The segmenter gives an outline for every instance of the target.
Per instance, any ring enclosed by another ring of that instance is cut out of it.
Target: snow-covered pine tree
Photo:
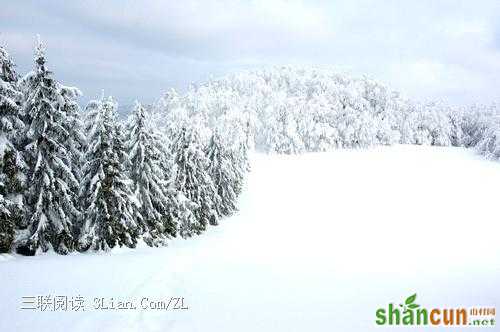
[[[183,194],[176,189],[175,183],[177,171],[177,166],[174,159],[174,155],[172,139],[175,135],[175,124],[169,124],[173,121],[169,114],[164,114],[163,124],[158,122],[158,118],[154,114],[159,111],[152,108],[147,113],[146,120],[146,127],[151,128],[152,138],[155,146],[159,153],[159,166],[161,170],[163,178],[167,185],[166,192],[168,202],[166,205],[167,209],[166,214],[167,218],[170,222],[165,224],[166,228],[165,231],[168,236],[173,237],[177,236],[180,220],[185,220],[187,224],[194,223],[194,217],[192,214],[194,204],[184,197]]]
[[[113,128],[112,143],[112,158],[108,168],[113,179],[114,189],[114,201],[111,212],[120,217],[125,224],[129,224],[135,227],[135,231],[131,232],[133,247],[136,243],[141,231],[138,225],[143,223],[140,211],[140,204],[137,199],[132,190],[132,183],[128,175],[128,167],[130,167],[124,135],[124,126],[118,120],[118,116],[117,112],[118,106],[116,102],[110,97],[107,103],[103,103],[108,115]],[[131,218],[127,217],[130,213]],[[134,228],[130,227],[131,231]]]
[[[71,155],[71,169],[79,184],[81,182],[82,174],[82,168],[84,160],[84,152],[86,141],[83,131],[83,124],[81,118],[80,106],[78,105],[77,98],[82,95],[81,91],[78,88],[66,86],[60,84],[57,86],[62,97],[61,108],[66,114],[66,122],[62,124],[68,134],[66,139],[63,143],[67,150]],[[78,192],[79,187],[76,188]]]
[[[157,134],[153,128],[149,127],[146,119],[145,108],[137,101],[129,126],[129,134],[128,139],[129,147],[130,175],[133,185],[133,190],[140,204],[140,210],[143,220],[141,227],[144,241],[150,246],[165,245],[168,237],[175,235],[176,221],[172,211],[173,204],[167,181],[162,163],[163,153],[160,148],[160,143]]]
[[[138,223],[142,222],[138,213],[138,204],[130,189],[131,184],[126,174],[123,164],[125,160],[122,139],[119,134],[120,128],[116,122],[116,104],[110,97],[107,100],[91,101],[87,107],[87,113],[85,127],[89,137],[85,155],[85,164],[83,168],[83,176],[80,194],[84,212],[79,240],[79,250],[107,250],[117,245],[122,246],[135,247],[139,235]]]
[[[215,187],[209,174],[207,171],[208,161],[197,132],[195,128],[182,127],[179,131],[173,145],[173,150],[175,154],[175,162],[177,167],[177,171],[175,183],[177,190],[184,194],[180,201],[184,198],[190,201],[184,205],[187,206],[192,205],[189,202],[196,204],[192,212],[196,220],[195,224],[191,224],[192,219],[185,219],[180,222],[179,228],[179,232],[182,237],[192,236],[194,234],[199,234],[206,229],[207,224],[217,224],[217,213],[214,208],[214,198],[217,195]]]
[[[5,253],[10,251],[12,243],[14,239],[14,231],[15,233],[14,223],[10,219],[10,212],[11,202],[5,199],[2,194],[0,197],[0,253]]]
[[[231,184],[236,196],[240,195],[243,189],[245,179],[247,174],[250,170],[250,165],[248,155],[248,140],[240,140],[240,142],[236,144],[236,147],[228,150],[228,154],[233,172],[235,176]]]
[[[74,244],[73,229],[73,222],[80,214],[74,203],[76,194],[71,190],[79,185],[71,169],[71,151],[66,150],[65,141],[69,135],[64,126],[68,119],[65,111],[60,107],[63,99],[60,93],[57,82],[52,78],[52,73],[45,68],[45,54],[43,45],[39,40],[35,50],[35,71],[29,74],[23,79],[24,93],[24,104],[27,126],[25,152],[26,160],[29,166],[28,179],[30,185],[26,193],[26,220],[28,225],[28,232],[22,236],[20,242],[21,252],[34,255],[39,248],[46,252],[51,247],[58,253],[65,254],[72,250]]]
[[[11,245],[14,238],[15,229],[20,226],[24,212],[23,205],[22,191],[26,168],[23,160],[22,155],[19,151],[19,145],[22,140],[22,133],[24,129],[24,122],[22,121],[21,94],[18,87],[17,82],[18,77],[14,69],[14,65],[8,53],[4,47],[0,45],[0,252],[5,252],[10,251]]]
[[[235,169],[231,163],[232,160],[227,147],[224,143],[217,130],[215,130],[206,149],[206,154],[209,162],[208,171],[216,188],[217,194],[216,198],[214,202],[214,206],[219,216],[227,216],[233,213],[236,209],[236,203],[237,195],[235,192],[235,181],[237,181],[237,176]]]
[[[189,201],[182,198],[182,194],[177,190],[175,184],[176,174],[176,166],[171,148],[171,144],[168,140],[165,135],[155,131],[154,136],[155,143],[160,153],[160,167],[167,186],[166,191],[166,195],[168,202],[166,205],[167,209],[166,214],[166,220],[170,221],[165,224],[166,227],[164,231],[168,236],[173,237],[177,236],[180,220],[190,216],[191,208],[182,202],[190,203]],[[191,212],[191,217],[194,221],[194,217]]]

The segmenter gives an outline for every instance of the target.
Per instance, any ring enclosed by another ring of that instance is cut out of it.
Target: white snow
[[[109,253],[71,254],[67,256],[48,254],[37,257],[2,256],[0,260],[0,331],[263,331],[382,331],[374,324],[376,308],[400,301],[413,293],[418,293],[418,303],[427,306],[500,306],[500,220],[499,213],[500,163],[483,160],[465,149],[410,146],[396,146],[361,150],[353,150],[286,156],[254,155],[246,189],[240,198],[240,212],[192,240],[173,240],[168,248],[117,249]],[[83,295],[91,308],[93,297],[113,297],[123,300],[158,299],[182,296],[189,310],[167,311],[133,311],[40,312],[20,309],[21,295]]]

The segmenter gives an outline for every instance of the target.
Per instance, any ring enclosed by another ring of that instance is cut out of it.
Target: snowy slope
[[[374,324],[376,308],[398,301],[416,292],[422,305],[435,306],[500,306],[500,225],[498,216],[500,179],[500,164],[483,160],[464,149],[409,146],[397,146],[289,156],[254,155],[247,187],[240,199],[240,212],[194,240],[174,240],[168,248],[117,249],[111,253],[58,255],[48,254],[38,257],[0,256],[0,331],[219,331],[382,331]],[[171,296],[184,297],[188,310],[158,311],[91,311],[93,297],[110,297],[140,301],[143,297],[166,299]],[[83,295],[90,309],[85,312],[39,312],[19,309],[22,295]]]

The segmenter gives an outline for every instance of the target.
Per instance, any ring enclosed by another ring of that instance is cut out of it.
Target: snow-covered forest
[[[107,250],[116,246],[135,247],[140,240],[151,246],[166,245],[169,239],[178,235],[185,238],[201,233],[210,225],[216,225],[219,219],[236,211],[236,198],[241,191],[248,166],[245,132],[236,132],[230,137],[215,130],[208,130],[204,123],[194,122],[180,115],[163,127],[155,126],[151,112],[137,102],[132,115],[125,121],[119,121],[117,114],[117,102],[111,97],[102,97],[89,103],[82,112],[76,99],[81,93],[77,88],[68,87],[57,81],[56,76],[49,68],[43,44],[38,41],[34,54],[34,70],[22,77],[16,73],[14,64],[5,48],[0,48],[1,171],[0,194],[1,211],[0,230],[0,251],[32,255],[50,250],[63,254],[76,250]]]
[[[317,151],[326,151],[339,148],[359,148],[377,145],[408,144],[446,146],[461,146],[475,148],[489,158],[500,159],[498,135],[500,126],[498,105],[494,103],[487,106],[475,105],[471,107],[451,107],[441,103],[422,104],[408,100],[381,84],[368,78],[353,78],[325,70],[311,70],[283,67],[270,70],[244,72],[196,86],[191,86],[186,94],[180,95],[174,90],[167,92],[155,105],[156,121],[165,126],[176,113],[185,114],[186,112],[211,128],[220,128],[226,131],[237,130],[234,135],[246,129],[257,150],[287,154]]]
[[[420,104],[403,98],[383,85],[366,78],[354,78],[322,70],[295,69],[287,67],[240,73],[189,88],[185,94],[169,90],[154,105],[142,105],[137,102],[131,115],[125,120],[118,119],[116,99],[102,95],[81,109],[77,100],[81,93],[78,88],[65,86],[57,80],[57,64],[51,64],[42,43],[38,42],[35,49],[33,70],[21,77],[5,47],[0,48],[0,153],[0,251],[30,255],[51,250],[63,254],[73,251],[106,250],[118,246],[135,247],[141,240],[150,246],[164,246],[175,236],[186,238],[200,234],[237,210],[237,199],[243,188],[246,175],[250,170],[248,150],[288,154],[323,151],[344,148],[363,148],[376,145],[410,144],[466,147],[475,149],[488,158],[500,159],[500,119],[497,105],[455,108],[440,103]]]

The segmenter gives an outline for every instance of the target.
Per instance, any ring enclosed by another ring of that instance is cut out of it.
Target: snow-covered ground
[[[390,327],[380,328],[375,325],[375,309],[417,293],[419,305],[440,307],[500,306],[500,163],[486,161],[464,149],[398,146],[292,156],[254,155],[247,187],[240,199],[240,212],[192,241],[175,240],[166,248],[119,249],[107,254],[72,254],[66,257],[50,254],[38,257],[0,256],[0,331],[343,331],[394,330]],[[165,299],[182,296],[187,310],[142,310],[106,311],[91,310],[94,296],[118,300]],[[37,295],[84,296],[88,310],[84,312],[44,312],[20,309],[22,296]]]

